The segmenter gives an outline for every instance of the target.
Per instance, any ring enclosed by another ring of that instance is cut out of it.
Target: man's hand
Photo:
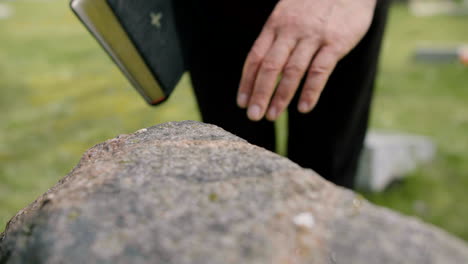
[[[237,98],[238,105],[243,108],[248,107],[247,116],[252,120],[256,121],[262,119],[265,115],[270,120],[276,120],[288,105],[296,92],[302,78],[306,75],[306,80],[299,99],[298,110],[303,113],[307,113],[314,108],[327,81],[338,61],[353,49],[366,33],[371,23],[377,0],[280,0],[264,26],[262,31],[253,46],[245,62]],[[282,78],[276,86],[280,74]]]

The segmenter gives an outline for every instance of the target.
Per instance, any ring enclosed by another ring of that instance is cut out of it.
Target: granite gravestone
[[[390,263],[468,263],[468,247],[464,242],[414,218],[403,216],[390,210],[372,205],[357,194],[327,182],[311,170],[304,169],[285,158],[253,145],[217,127],[192,121],[163,124],[109,140],[88,150],[74,169],[47,192],[17,214],[8,224],[4,233],[0,235],[0,264],[30,263],[40,264],[77,263],[175,263],[179,264],[236,263],[377,263],[381,264]]]

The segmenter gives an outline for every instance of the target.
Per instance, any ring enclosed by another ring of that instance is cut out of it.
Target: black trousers
[[[331,76],[315,109],[310,114],[302,114],[297,111],[297,95],[288,109],[288,157],[303,167],[311,168],[325,178],[339,185],[352,188],[359,158],[368,124],[369,112],[378,60],[388,7],[388,0],[379,0],[370,30],[356,48],[340,61]],[[243,65],[250,48],[260,32],[263,25],[276,4],[277,0],[258,0],[252,1],[242,0],[230,1],[208,0],[192,0],[191,40],[188,63],[196,96],[204,122],[215,124],[255,144],[275,151],[275,132],[274,123],[264,120],[255,123],[247,119],[245,110],[239,109],[236,105],[236,95]]]

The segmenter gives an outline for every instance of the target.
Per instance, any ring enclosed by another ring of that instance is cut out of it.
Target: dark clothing
[[[381,43],[388,7],[388,1],[379,1],[370,30],[358,46],[339,62],[328,83],[315,109],[308,114],[297,113],[297,95],[289,107],[288,157],[303,167],[311,168],[327,179],[337,184],[352,188],[358,161],[368,123],[369,111]],[[237,1],[200,0],[193,6],[192,37],[188,63],[194,88],[204,122],[215,124],[255,144],[275,151],[275,138],[274,123],[268,121],[252,122],[247,119],[246,110],[239,109],[236,104],[236,97],[243,64],[249,51],[276,3],[274,0]]]

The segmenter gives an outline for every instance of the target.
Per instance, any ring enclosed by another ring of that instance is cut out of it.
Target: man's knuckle
[[[273,72],[279,72],[280,70],[280,65],[274,61],[273,60],[265,59],[262,64],[262,67],[263,71],[270,73]]]
[[[260,64],[263,58],[263,57],[258,48],[254,47],[253,47],[249,54],[249,58],[250,64],[255,65],[256,65]]]
[[[339,58],[343,52],[343,46],[345,45],[341,45],[341,40],[336,39],[338,40],[333,40],[332,44],[326,45],[326,52],[330,54],[332,57]]]
[[[293,78],[299,76],[304,70],[302,66],[298,64],[289,64],[287,65],[286,65],[283,72],[284,76],[288,78],[289,77]]]
[[[269,93],[264,89],[257,89],[254,94],[252,98],[253,101],[258,102],[262,102],[268,98],[269,98]]]
[[[305,87],[303,90],[302,95],[303,99],[309,99],[312,95],[312,89],[309,85],[309,87]]]
[[[289,99],[289,95],[288,91],[280,91],[282,92],[278,92],[275,96],[275,103],[280,106],[282,106],[286,105]]]
[[[318,65],[312,65],[309,71],[309,74],[314,75],[325,75],[329,73],[330,71],[330,67],[326,65],[316,64]]]
[[[278,21],[280,21],[284,18],[284,14],[277,9],[275,9],[271,14],[269,20],[274,23]]]
[[[301,28],[304,26],[304,22],[297,17],[298,16],[292,15],[285,15],[283,19],[283,22],[285,26],[292,29],[296,29]]]

